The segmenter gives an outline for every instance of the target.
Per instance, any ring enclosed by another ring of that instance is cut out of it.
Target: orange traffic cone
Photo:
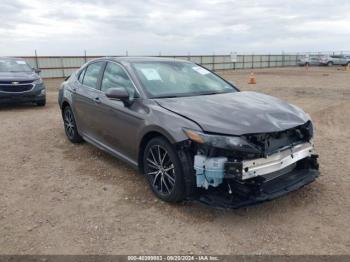
[[[250,77],[248,83],[249,84],[256,84],[256,79],[254,74],[253,71],[250,75]]]

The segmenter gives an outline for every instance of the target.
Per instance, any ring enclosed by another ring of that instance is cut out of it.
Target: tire
[[[327,66],[331,67],[332,65],[333,67],[333,61],[332,63],[331,61],[327,63]]]
[[[46,99],[44,99],[35,103],[37,104],[35,105],[42,107],[46,105]]]
[[[79,143],[83,141],[83,139],[79,134],[77,130],[77,128],[73,112],[69,106],[66,106],[63,111],[63,115],[64,127],[67,138],[73,143]]]
[[[143,172],[147,178],[151,188],[155,195],[162,200],[168,202],[177,202],[181,201],[185,198],[186,194],[183,170],[177,153],[173,146],[165,139],[161,137],[157,137],[150,140],[145,148],[143,156]]]

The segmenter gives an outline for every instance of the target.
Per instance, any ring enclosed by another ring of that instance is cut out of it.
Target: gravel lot
[[[145,179],[125,164],[88,144],[72,145],[65,137],[57,101],[57,88],[60,80],[45,81],[49,87],[47,107],[43,108],[28,106],[10,106],[0,107],[0,254],[191,254],[350,254],[350,149],[350,73],[338,67],[326,68],[311,68],[307,71],[303,68],[263,69],[254,71],[257,78],[257,85],[246,84],[250,71],[221,72],[223,77],[235,83],[243,90],[254,90],[282,98],[301,107],[312,116],[316,126],[316,149],[320,155],[321,177],[314,183],[277,200],[238,210],[219,210],[193,203],[171,205],[158,201],[149,190]]]

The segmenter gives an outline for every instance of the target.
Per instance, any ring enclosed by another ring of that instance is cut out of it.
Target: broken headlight
[[[250,143],[243,138],[238,136],[231,136],[219,135],[207,134],[202,132],[184,128],[184,132],[189,139],[199,144],[203,144],[209,146],[217,148],[240,151],[248,153],[261,153],[261,151],[258,147],[251,143]]]
[[[309,121],[303,126],[302,131],[307,140],[311,140],[313,137],[314,133],[314,129],[312,121],[311,120]]]

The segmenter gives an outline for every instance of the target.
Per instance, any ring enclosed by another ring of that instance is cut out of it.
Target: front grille
[[[0,83],[0,92],[14,93],[30,91],[32,89],[34,85],[32,84],[25,83],[13,84],[6,84]]]
[[[15,82],[19,84],[30,84],[35,80],[24,80],[18,81],[14,80],[8,81],[0,80],[0,85],[13,85],[14,81]]]

